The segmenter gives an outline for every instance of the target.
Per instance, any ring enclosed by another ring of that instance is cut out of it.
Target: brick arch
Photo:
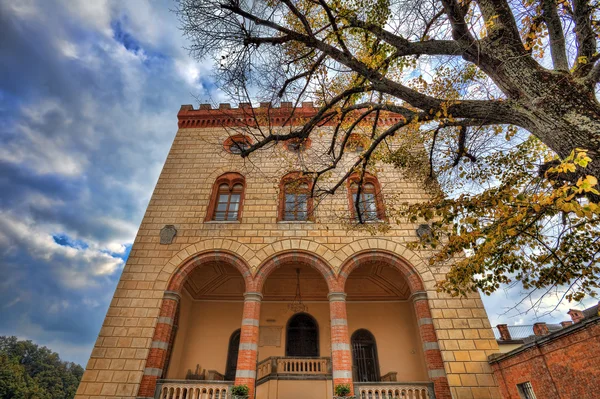
[[[434,275],[425,261],[416,253],[400,244],[390,240],[378,238],[365,238],[346,245],[336,252],[336,256],[341,259],[337,260],[341,266],[347,263],[357,254],[369,251],[374,252],[381,252],[390,254],[400,259],[413,270],[416,271],[424,283],[427,290],[434,289],[432,284],[435,280]],[[342,267],[340,267],[338,273],[341,273]]]
[[[249,267],[243,259],[231,252],[220,250],[210,250],[206,252],[197,254],[192,256],[180,265],[172,274],[167,285],[167,291],[177,292],[181,292],[184,283],[186,279],[193,270],[206,264],[215,262],[224,263],[234,267],[240,272],[244,279],[247,291],[253,287],[253,281],[252,274]]]
[[[337,284],[337,280],[335,274],[329,264],[321,257],[311,252],[299,250],[290,250],[292,251],[281,252],[272,256],[262,263],[255,274],[254,278],[255,290],[261,293],[266,280],[271,273],[278,268],[286,264],[293,263],[300,263],[308,265],[315,269],[322,275],[326,282],[330,292],[335,291],[339,288]]]
[[[425,290],[423,282],[417,270],[412,267],[408,262],[396,254],[382,250],[366,250],[353,255],[343,263],[338,276],[337,281],[340,287],[344,288],[349,275],[354,270],[364,264],[374,262],[386,264],[398,270],[405,278],[410,288],[411,294]]]
[[[284,252],[297,251],[315,254],[324,260],[327,265],[332,267],[330,268],[335,271],[341,266],[341,261],[337,258],[335,253],[328,247],[317,242],[304,239],[293,238],[276,241],[271,244],[266,245],[259,250],[256,251],[253,258],[248,261],[249,264],[254,271],[257,271],[266,261],[272,255]]]
[[[249,247],[236,241],[228,239],[222,239],[211,239],[203,240],[185,247],[174,255],[163,267],[159,274],[157,281],[163,285],[157,285],[157,288],[165,289],[172,278],[174,272],[179,269],[185,264],[195,257],[203,253],[213,251],[224,253],[230,253],[237,257],[247,266],[249,261],[247,256],[253,253]]]

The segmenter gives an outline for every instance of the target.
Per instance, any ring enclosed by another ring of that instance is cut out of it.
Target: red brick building
[[[599,304],[583,311],[573,309],[568,312],[573,321],[561,323],[562,328],[551,331],[545,323],[536,323],[533,327],[534,335],[523,340],[523,345],[506,353],[491,355],[489,360],[504,399],[553,399],[557,398],[582,399],[600,398],[600,323]],[[499,341],[514,341],[505,325],[498,326],[502,336]]]

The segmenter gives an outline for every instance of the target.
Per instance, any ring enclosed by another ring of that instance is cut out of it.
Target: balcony
[[[331,368],[331,363],[330,358],[322,358],[286,357],[269,357],[260,362],[257,367],[257,385],[272,379],[305,379],[309,380],[318,379],[332,379]]]
[[[233,381],[214,381],[206,380],[202,381],[196,380],[159,380],[156,391],[155,399],[228,399],[230,388],[233,384]]]
[[[355,393],[357,399],[435,399],[433,387],[433,383],[425,382],[387,382],[378,382],[354,383]]]

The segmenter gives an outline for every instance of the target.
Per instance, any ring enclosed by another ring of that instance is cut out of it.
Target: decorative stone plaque
[[[161,229],[160,234],[160,244],[170,244],[173,242],[173,238],[177,235],[177,231],[174,225],[166,225]]]
[[[282,326],[259,326],[259,346],[270,346],[281,347],[281,340]]]

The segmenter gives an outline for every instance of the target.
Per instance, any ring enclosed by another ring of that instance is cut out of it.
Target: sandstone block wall
[[[336,195],[325,199],[316,210],[315,222],[293,223],[277,221],[279,179],[288,172],[299,169],[301,160],[290,156],[281,144],[256,154],[245,160],[223,150],[222,143],[232,132],[221,127],[182,128],[178,131],[140,227],[89,361],[76,397],[80,399],[105,398],[132,398],[137,397],[151,349],[164,293],[175,271],[197,255],[213,251],[233,254],[246,263],[253,273],[258,273],[263,264],[275,255],[295,250],[311,253],[324,260],[335,277],[343,264],[357,254],[368,252],[390,253],[400,258],[416,272],[426,291],[432,325],[435,331],[452,398],[499,398],[499,392],[486,356],[499,351],[481,300],[477,294],[465,299],[452,298],[436,292],[434,284],[444,278],[445,268],[430,268],[427,262],[430,253],[410,251],[405,245],[416,238],[416,224],[392,222],[390,230],[384,234],[372,235],[365,231],[349,231],[339,218],[350,217],[345,187]],[[216,178],[225,172],[239,172],[246,177],[245,200],[241,223],[204,222],[212,187]],[[386,203],[423,200],[426,196],[419,182],[406,179],[399,172],[383,166],[377,173]],[[172,243],[167,245],[160,244],[159,232],[166,225],[174,225],[178,231]],[[319,148],[318,143],[313,143],[313,151]]]

